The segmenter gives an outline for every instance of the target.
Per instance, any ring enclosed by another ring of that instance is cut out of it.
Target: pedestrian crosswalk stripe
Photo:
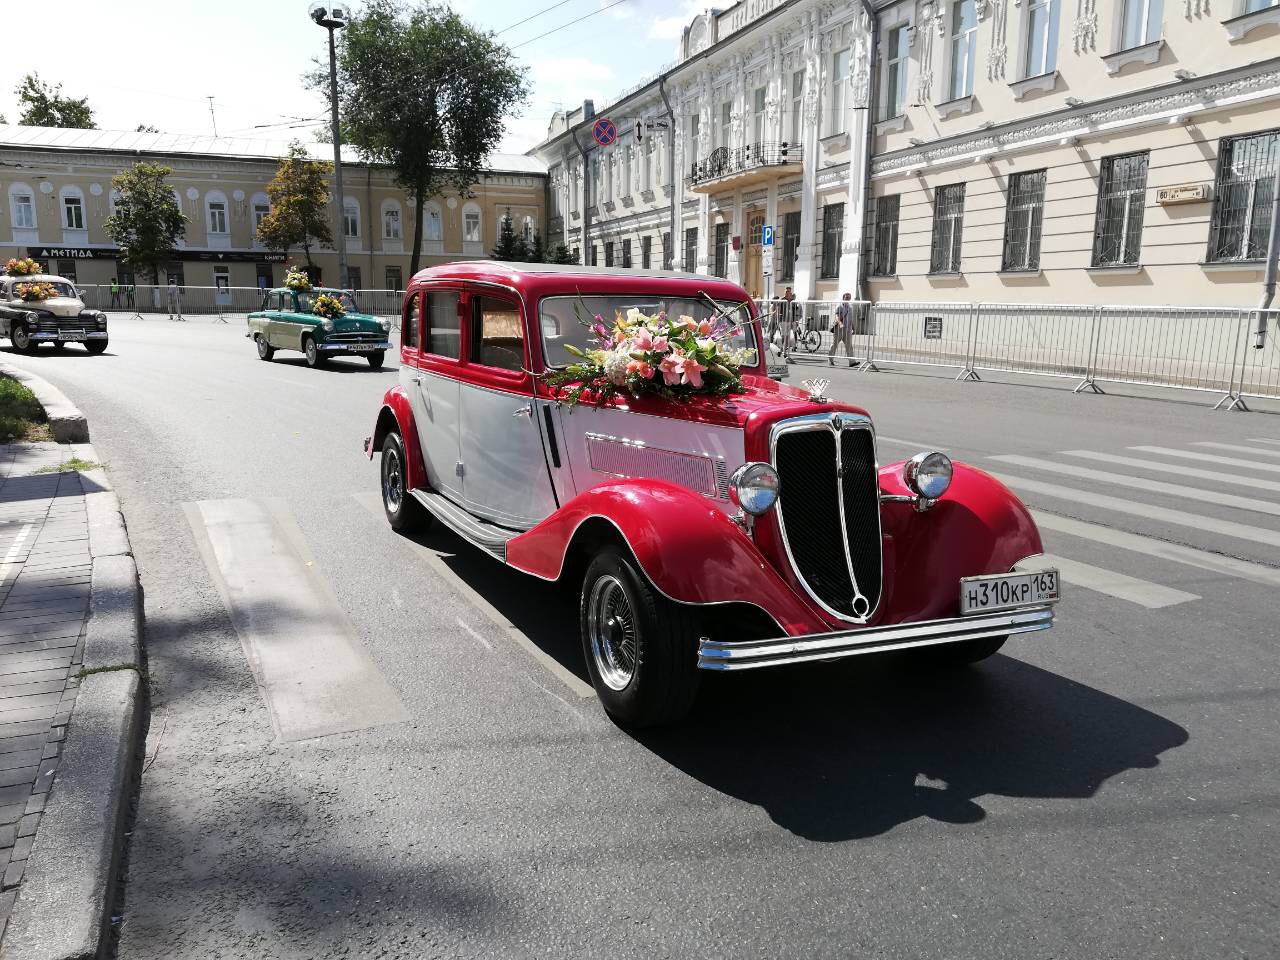
[[[1053,554],[1045,554],[1019,562],[1017,570],[1035,570],[1056,568],[1065,583],[1086,588],[1153,609],[1166,607],[1198,599],[1198,595],[1179,590]]]
[[[1086,450],[1059,451],[1059,455],[1083,458],[1146,470],[1183,476],[1263,490],[1280,492],[1280,481],[1276,481],[1243,476],[1237,473],[1202,469],[1184,465]]]
[[[1253,461],[1158,446],[1133,446],[1128,449],[1142,452],[1182,458],[1266,472],[1280,473],[1280,466],[1267,463],[1257,463]]]
[[[998,477],[1006,484],[1015,488],[1119,512],[1246,540],[1280,547],[1280,532],[1206,516],[1110,496],[1060,485],[1003,474]]]
[[[1053,471],[1061,476],[1066,470],[1072,480],[1091,480],[1144,490],[1244,510],[1280,516],[1280,503],[1259,500],[1253,497],[1240,496],[1160,481],[1150,478],[1125,475],[1018,455],[1000,455],[989,459],[1020,466]]]
[[[1206,441],[1193,442],[1193,446],[1199,446],[1239,453],[1240,452],[1269,457],[1280,457],[1280,450],[1272,450],[1236,444]]]
[[[1033,509],[1032,514],[1038,527],[1134,552],[1273,587],[1280,587],[1280,569],[1150,537],[1135,534],[1099,524],[1092,523]]]

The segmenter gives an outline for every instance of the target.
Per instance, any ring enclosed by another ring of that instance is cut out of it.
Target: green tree
[[[527,260],[530,262],[541,263],[546,261],[546,251],[540,231],[535,230],[530,244],[529,244]]]
[[[569,249],[562,243],[556,243],[547,250],[546,262],[556,264],[575,264],[578,262]]]
[[[314,244],[332,242],[333,237],[329,219],[330,177],[333,171],[333,163],[311,159],[303,145],[296,141],[290,145],[288,154],[281,160],[276,173],[267,188],[272,210],[261,221],[257,229],[257,237],[269,249],[283,253],[293,246],[302,246],[309,273],[315,272],[310,250]]]
[[[141,123],[135,128],[135,132],[157,133],[161,132],[154,126],[149,124]]]
[[[425,200],[450,188],[466,195],[483,174],[488,155],[496,148],[506,129],[505,119],[515,116],[527,97],[526,70],[514,63],[509,49],[471,26],[447,6],[431,4],[409,7],[401,0],[368,0],[363,11],[339,34],[339,109],[344,141],[354,146],[364,159],[389,166],[414,203],[414,228],[410,272],[419,270],[424,229]],[[308,79],[311,86],[329,96],[327,69],[317,69]]]
[[[121,259],[140,272],[145,271],[158,284],[160,265],[171,260],[179,239],[183,234],[187,218],[182,214],[169,179],[174,169],[164,165],[140,162],[112,179],[112,186],[119,193],[114,212],[105,222],[105,230],[121,249]]]
[[[530,260],[530,249],[522,234],[516,233],[509,207],[500,221],[498,239],[491,253],[492,259],[504,261],[526,262]]]
[[[51,87],[39,80],[38,74],[33,72],[24,76],[15,89],[19,110],[18,124],[32,126],[87,129],[96,129],[92,108],[88,104],[87,98],[74,98],[63,96],[61,84]]]

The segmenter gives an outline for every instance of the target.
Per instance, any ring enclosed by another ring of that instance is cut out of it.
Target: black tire
[[[62,341],[55,341],[51,344],[55,352],[61,352],[65,350],[66,346],[66,342]]]
[[[802,344],[808,353],[813,353],[817,351],[821,343],[821,333],[816,330],[811,330],[806,332],[802,340]]]
[[[393,431],[387,435],[382,446],[380,471],[383,506],[388,521],[393,530],[400,533],[407,533],[423,529],[429,524],[430,516],[416,499],[409,494],[407,486],[407,460],[402,439],[398,433]]]
[[[25,322],[21,321],[16,321],[11,325],[10,338],[15,351],[24,354],[33,354],[39,346],[31,337]]]
[[[696,668],[698,621],[691,610],[666,599],[653,588],[626,550],[613,545],[604,547],[590,563],[585,574],[580,595],[580,631],[590,678],[604,709],[618,723],[635,728],[672,724],[686,717],[695,700],[700,679]]]
[[[108,344],[108,340],[91,340],[85,342],[85,348],[88,353],[95,355],[100,355],[106,351]]]
[[[385,361],[385,351],[378,351],[365,355],[370,367],[375,370],[379,370],[383,368]]]
[[[275,348],[271,346],[262,334],[258,334],[254,336],[258,355],[260,360],[269,362],[273,359],[275,352]]]
[[[930,667],[937,669],[954,669],[963,668],[989,658],[1000,650],[1007,640],[1007,636],[997,636],[927,647],[916,652],[916,656],[923,656]]]
[[[324,365],[326,358],[318,349],[314,337],[307,336],[304,341],[303,350],[307,365],[313,369]]]

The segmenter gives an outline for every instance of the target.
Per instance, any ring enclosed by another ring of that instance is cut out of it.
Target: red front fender
[[[366,443],[366,454],[370,459],[380,453],[387,434],[394,431],[399,433],[405,446],[407,465],[406,482],[408,489],[424,489],[426,485],[426,474],[409,398],[402,386],[398,385],[387,390],[375,424],[375,431]]]
[[[740,602],[752,604],[764,610],[789,634],[826,630],[824,620],[783,581],[742,529],[703,496],[675,484],[653,480],[615,480],[594,487],[572,499],[549,518],[507,544],[507,562],[515,568],[548,580],[559,579],[578,532],[592,521],[606,520],[626,542],[645,574],[659,591],[678,602],[697,604]]]

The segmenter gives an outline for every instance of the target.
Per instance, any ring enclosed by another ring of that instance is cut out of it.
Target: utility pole
[[[208,99],[214,138],[218,137],[216,125],[216,116],[214,110],[213,96],[206,96],[207,101]]]
[[[313,3],[307,12],[314,22],[328,31],[331,115],[331,131],[334,151],[335,199],[337,226],[335,237],[339,268],[339,288],[345,289],[349,288],[349,275],[346,250],[345,223],[345,211],[338,104],[335,31],[347,25],[348,19],[347,8],[343,5],[327,6],[321,3]]]
[[[1262,297],[1259,308],[1254,347],[1260,349],[1264,348],[1269,322],[1269,312],[1275,294],[1277,282],[1277,260],[1280,256],[1280,162],[1277,162],[1275,175],[1272,188],[1271,219],[1268,240]]]

